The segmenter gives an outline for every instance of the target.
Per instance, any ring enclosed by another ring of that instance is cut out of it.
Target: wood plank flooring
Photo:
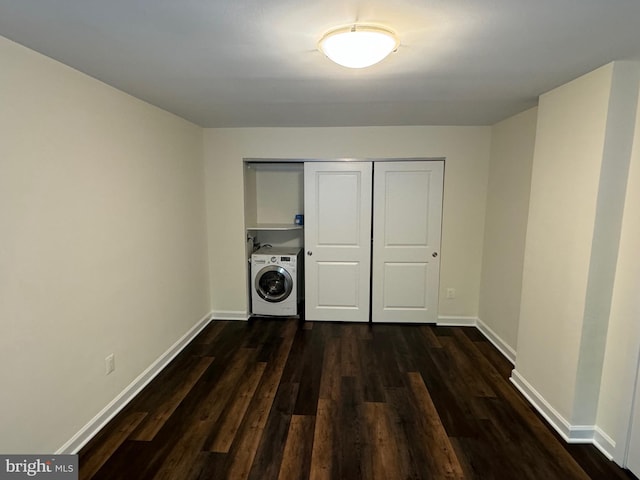
[[[212,322],[180,355],[80,452],[80,479],[173,479],[257,479],[347,479],[538,479],[627,479],[636,477],[607,460],[593,446],[564,444],[508,381],[512,367],[476,329],[409,325],[384,325],[303,322],[293,319],[257,319],[247,322]]]

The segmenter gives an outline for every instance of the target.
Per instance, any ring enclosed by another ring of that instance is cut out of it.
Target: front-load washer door
[[[255,290],[261,298],[269,302],[276,303],[281,302],[287,299],[291,293],[293,288],[293,282],[290,273],[280,266],[270,265],[260,270],[255,278]]]

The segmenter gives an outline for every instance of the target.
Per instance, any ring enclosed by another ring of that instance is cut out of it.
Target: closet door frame
[[[242,163],[300,163],[304,164],[311,163],[342,163],[346,164],[353,162],[370,163],[374,169],[375,165],[380,162],[429,162],[438,161],[445,165],[445,157],[413,157],[373,158],[340,157],[336,158],[305,158],[301,157],[293,158],[269,157],[244,157]],[[371,307],[372,285],[370,282],[367,294],[368,300],[368,315],[366,320],[361,318],[357,321],[371,321]],[[308,224],[307,222],[308,218],[305,218],[305,241],[304,250],[305,264],[308,257],[307,253],[309,250],[306,244],[306,240]],[[371,251],[371,245],[373,232],[371,230],[369,248],[369,279],[372,276],[371,265],[372,256]],[[370,216],[372,222],[372,217],[373,197],[370,206]],[[373,182],[371,182],[371,189],[373,192]],[[313,320],[315,319],[307,316],[307,319]],[[305,297],[307,288],[305,284]],[[305,192],[305,204],[306,202],[306,190]],[[247,301],[250,302],[250,294]],[[345,318],[346,321],[354,321]],[[304,309],[308,314],[308,309]],[[305,217],[308,215],[305,211]],[[437,311],[437,303],[435,307]]]

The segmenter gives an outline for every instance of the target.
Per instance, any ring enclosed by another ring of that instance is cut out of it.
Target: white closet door
[[[352,321],[369,321],[371,233],[371,204],[372,168],[370,162],[309,162],[305,164],[304,179],[305,227],[305,316],[307,320]]]
[[[374,168],[373,266],[372,317],[373,322],[433,323],[437,322],[443,182],[444,161],[410,161],[406,162],[376,162]]]

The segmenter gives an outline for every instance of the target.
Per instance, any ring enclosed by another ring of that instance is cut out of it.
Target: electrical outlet
[[[453,288],[447,288],[446,293],[446,298],[449,299],[454,299],[456,296],[456,290]]]
[[[109,354],[105,359],[105,370],[107,376],[115,370],[115,359],[114,354]]]

